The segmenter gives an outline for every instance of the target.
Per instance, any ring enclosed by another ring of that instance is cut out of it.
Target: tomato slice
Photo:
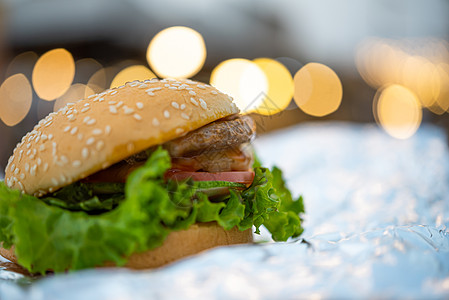
[[[191,178],[195,181],[224,181],[240,183],[245,184],[248,186],[253,182],[254,176],[254,172],[250,171],[240,171],[218,172],[213,173],[211,172],[194,172],[182,171],[171,169],[165,173],[165,178],[170,179],[181,181],[186,179]]]

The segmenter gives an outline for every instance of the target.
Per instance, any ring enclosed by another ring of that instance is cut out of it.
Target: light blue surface
[[[307,243],[300,240],[288,242],[218,248],[156,271],[136,272],[125,270],[91,270],[55,276],[33,281],[6,270],[0,271],[0,299],[164,299],[168,298],[201,299],[217,298],[223,299],[338,298],[449,298],[449,152],[444,131],[432,126],[422,126],[415,136],[404,141],[391,138],[374,125],[358,125],[343,123],[319,123],[298,126],[258,138],[255,144],[261,160],[268,164],[275,164],[281,167],[294,194],[303,193],[307,212],[303,237]],[[264,232],[260,240],[268,239]]]

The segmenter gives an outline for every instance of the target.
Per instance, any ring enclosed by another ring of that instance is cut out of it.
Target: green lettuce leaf
[[[130,175],[125,186],[106,184],[73,184],[47,197],[39,199],[8,188],[0,181],[0,240],[7,249],[14,244],[19,263],[30,271],[43,273],[49,269],[57,272],[101,266],[108,261],[122,266],[131,253],[143,251],[160,246],[171,231],[186,229],[196,222],[209,222],[214,221],[227,230],[237,226],[241,231],[255,226],[257,234],[260,226],[265,225],[272,234],[274,240],[283,241],[302,232],[301,220],[298,214],[303,213],[302,199],[293,200],[282,178],[282,173],[275,167],[271,173],[267,168],[256,167],[254,183],[247,189],[242,191],[230,187],[230,195],[221,202],[210,201],[207,195],[200,191],[206,186],[194,183],[190,180],[182,182],[164,181],[164,174],[170,166],[170,158],[166,150],[160,148],[153,152],[145,164]],[[228,185],[221,182],[214,182],[205,185],[214,188]]]

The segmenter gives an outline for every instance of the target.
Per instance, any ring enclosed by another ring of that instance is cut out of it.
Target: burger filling
[[[179,180],[186,180],[190,178],[196,181],[215,181],[239,183],[231,187],[243,189],[251,185],[255,174],[251,169],[253,162],[253,152],[249,144],[255,135],[255,124],[249,116],[231,116],[211,123],[191,132],[184,136],[168,142],[161,146],[168,151],[171,158],[171,168],[166,173],[166,179]],[[152,148],[130,157],[106,169],[96,173],[84,179],[83,182],[113,182],[124,183],[131,172],[142,166],[156,148]],[[218,188],[214,186],[209,189],[205,188],[201,190],[210,196],[218,196],[229,193],[227,186]]]

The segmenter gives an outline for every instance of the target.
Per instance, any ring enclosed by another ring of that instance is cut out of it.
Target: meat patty
[[[251,167],[253,160],[252,150],[246,143],[250,142],[255,135],[255,125],[253,120],[248,116],[244,116],[236,117],[232,116],[211,123],[191,132],[184,136],[166,143],[162,145],[169,153],[172,159],[173,168],[181,170],[215,172],[247,170]],[[84,179],[83,181],[100,182],[125,182],[128,175],[135,169],[141,166],[148,158],[154,148],[150,148],[132,156],[104,170],[98,172]]]
[[[175,169],[191,171],[219,172],[234,171],[246,171],[251,168],[253,161],[253,152],[251,146],[248,144],[242,144],[240,147],[232,148],[210,152],[206,152],[190,157],[180,157],[172,158],[172,169]]]
[[[255,123],[250,116],[242,116],[237,118],[229,120],[227,119],[215,121],[196,130],[191,132],[184,136],[168,142],[163,145],[168,151],[172,157],[181,157],[198,155],[198,154],[206,152],[213,152],[222,149],[234,148],[244,143],[250,142],[255,135],[256,129]]]

